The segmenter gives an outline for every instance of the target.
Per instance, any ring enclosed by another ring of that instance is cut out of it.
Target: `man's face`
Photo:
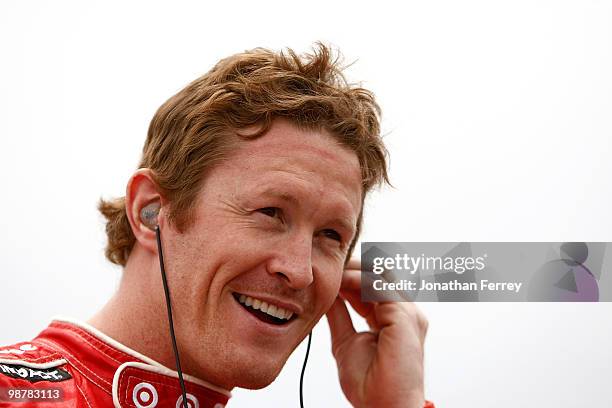
[[[284,120],[276,120],[266,135],[254,140],[241,142],[239,148],[206,176],[198,198],[195,223],[181,234],[172,229],[163,232],[166,263],[172,294],[178,342],[185,371],[224,387],[262,388],[273,381],[292,352],[329,308],[338,294],[345,258],[356,229],[362,194],[359,162],[355,154],[339,144],[324,131],[303,130]]]

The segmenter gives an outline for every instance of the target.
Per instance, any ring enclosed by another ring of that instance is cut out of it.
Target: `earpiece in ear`
[[[141,221],[145,224],[148,228],[153,229],[157,226],[158,222],[157,221],[157,217],[159,213],[160,208],[160,204],[157,202],[153,202],[142,208],[140,214]]]

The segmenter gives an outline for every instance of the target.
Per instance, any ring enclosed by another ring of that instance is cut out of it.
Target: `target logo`
[[[193,395],[189,393],[186,394],[187,398],[187,407],[190,408],[199,408],[199,402],[197,398]],[[176,404],[176,408],[184,408],[183,401],[183,396],[181,395],[178,399]]]
[[[142,382],[135,386],[132,394],[133,402],[137,408],[153,408],[157,406],[158,400],[158,394],[154,386],[148,383]]]

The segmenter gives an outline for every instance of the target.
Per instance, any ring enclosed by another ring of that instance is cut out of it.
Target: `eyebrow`
[[[286,202],[296,205],[300,205],[300,200],[294,196],[288,193],[279,190],[275,188],[267,188],[258,194],[274,197]],[[342,226],[343,229],[350,232],[353,236],[350,237],[351,240],[356,232],[357,227],[355,223],[351,222],[350,218],[346,217],[337,217],[330,220],[330,222],[337,223]]]
[[[283,201],[288,202],[292,204],[299,204],[299,200],[294,196],[285,192],[277,190],[278,189],[273,188],[269,188],[259,193],[260,195],[271,196],[275,198],[281,199]]]

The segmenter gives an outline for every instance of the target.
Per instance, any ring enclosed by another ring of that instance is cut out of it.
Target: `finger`
[[[342,276],[341,285],[341,289],[360,290],[361,286],[361,271],[356,269],[345,269]]]
[[[336,358],[338,351],[347,339],[354,335],[356,332],[349,313],[344,301],[340,298],[336,298],[332,306],[326,314],[327,319],[330,329],[332,345],[332,352]]]
[[[381,302],[375,304],[373,313],[376,317],[376,321],[380,324],[381,328],[395,326],[400,326],[407,330],[407,332],[411,332],[417,335],[422,346],[428,329],[428,320],[415,304],[411,302]]]
[[[365,318],[371,330],[375,331],[379,331],[379,325],[377,324],[373,314],[373,304],[370,302],[363,302],[361,298],[361,271],[357,270],[345,270],[343,275],[340,293],[341,297],[349,302],[352,308],[360,315]]]
[[[340,297],[349,302],[352,308],[361,316],[365,318],[371,313],[373,309],[372,302],[366,302],[362,301],[360,291],[346,290],[340,290]]]
[[[371,307],[361,301],[361,273],[357,270],[345,270],[343,274],[340,292],[341,298],[348,300],[352,307],[364,318],[371,311]]]
[[[361,270],[361,262],[360,258],[351,258],[348,262],[345,267],[345,269],[348,269]]]

